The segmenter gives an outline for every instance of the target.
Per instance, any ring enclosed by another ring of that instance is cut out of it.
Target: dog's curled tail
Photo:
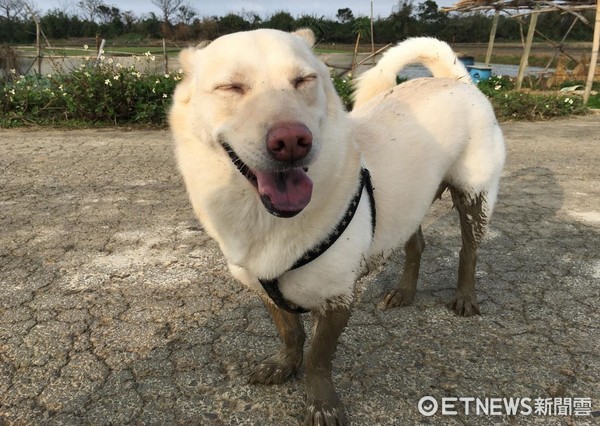
[[[434,38],[426,37],[418,37],[409,39],[388,50],[373,68],[363,73],[357,80],[354,98],[354,108],[361,106],[377,95],[392,88],[396,85],[396,76],[407,64],[420,63],[430,70],[434,77],[450,78],[463,80],[467,82],[472,82],[464,65],[458,59],[448,44]]]

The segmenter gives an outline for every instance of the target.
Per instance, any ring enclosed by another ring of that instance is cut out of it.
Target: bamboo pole
[[[368,56],[356,64],[357,65],[361,65],[368,60],[380,53],[386,50],[392,46],[392,43],[389,44],[379,49]]]
[[[594,30],[592,51],[586,84],[584,95],[584,104],[588,102],[591,92],[592,84],[593,84],[598,57],[598,53],[600,41],[600,0],[597,0],[595,22]]]
[[[377,50],[363,59],[359,62],[355,64],[353,63],[352,67],[350,68],[342,68],[343,70],[342,72],[338,74],[338,76],[342,76],[348,72],[354,70],[354,67],[361,65],[373,57],[381,53],[390,48],[393,44],[394,43],[391,43]],[[326,65],[330,66],[331,67],[332,66],[326,63]],[[337,67],[340,68],[342,67]]]
[[[35,19],[36,27],[36,57],[37,63],[38,75],[41,75],[42,61],[41,46],[40,27],[39,20]]]
[[[98,51],[95,65],[97,66],[101,63],[102,57],[104,53],[104,49],[106,41],[105,39],[102,39],[99,46],[98,47]]]
[[[536,13],[532,14],[529,26],[525,45],[518,72],[516,85],[516,89],[519,90],[521,89],[525,71],[528,65],[528,60],[534,35],[538,17],[539,13],[539,6],[535,6]]]
[[[373,19],[374,21],[373,12],[373,1],[371,1],[371,8],[370,25],[370,29],[371,45],[372,49],[371,53],[374,54],[375,49],[374,44],[374,24]],[[373,55],[372,65],[374,66],[375,64],[374,55]]]
[[[496,9],[495,14],[493,20],[492,26],[489,39],[485,62],[485,66],[489,66],[491,59],[494,44],[497,28],[500,13],[500,9]]]
[[[357,37],[355,45],[354,53],[352,62],[351,69],[352,76],[354,76],[354,72],[356,64],[356,62],[358,51],[361,36],[361,32],[359,30],[357,36]]]
[[[162,41],[163,45],[164,64],[164,70],[165,74],[168,74],[169,72],[168,56],[167,54],[165,37]]]
[[[564,42],[572,30],[579,19],[578,17],[574,17],[573,21],[561,40],[557,45],[554,45],[555,49],[555,51],[553,55],[546,65],[544,72],[547,72],[550,67],[560,52],[564,54],[563,47],[562,47]]]

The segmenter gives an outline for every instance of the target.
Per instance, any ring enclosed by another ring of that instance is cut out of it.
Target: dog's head
[[[323,143],[324,128],[329,117],[342,109],[327,68],[312,52],[311,48],[315,41],[314,34],[309,30],[289,33],[273,30],[257,30],[224,36],[205,46],[184,50],[180,57],[184,72],[184,79],[177,89],[174,101],[176,106],[184,104],[189,127],[199,141],[206,141],[222,152],[256,188],[267,210],[276,216],[291,217],[303,210],[311,200],[313,182],[307,172],[316,162]]]

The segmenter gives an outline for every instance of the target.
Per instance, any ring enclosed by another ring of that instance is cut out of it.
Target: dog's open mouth
[[[309,169],[300,167],[295,167],[278,171],[262,171],[250,169],[239,157],[229,145],[223,144],[224,148],[235,166],[256,188],[263,204],[269,213],[279,217],[292,217],[298,214],[307,206],[311,199],[313,183],[306,173]]]

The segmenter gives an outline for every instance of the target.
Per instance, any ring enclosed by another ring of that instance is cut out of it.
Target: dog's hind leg
[[[341,403],[335,391],[332,379],[332,362],[337,345],[338,339],[348,322],[351,311],[349,307],[336,307],[320,312],[315,312],[313,316],[314,323],[311,344],[306,356],[306,384],[307,398],[304,425],[344,425],[348,423]]]
[[[488,223],[486,193],[469,194],[450,185],[450,190],[453,202],[459,214],[461,231],[462,245],[459,255],[458,283],[454,297],[448,304],[449,308],[459,315],[468,317],[480,313],[475,292],[475,272],[477,260],[477,248],[484,234],[485,228]]]
[[[277,352],[264,360],[255,367],[249,378],[249,382],[253,384],[279,384],[284,382],[297,373],[302,364],[305,335],[304,329],[299,315],[287,312],[277,307],[266,297],[261,297],[272,317],[280,336],[282,343]]]
[[[405,244],[404,248],[405,254],[405,260],[404,267],[399,284],[388,292],[380,304],[380,308],[384,310],[390,308],[409,305],[412,301],[416,292],[416,288],[419,274],[421,259],[421,255],[425,247],[425,242],[420,225],[418,229]]]

